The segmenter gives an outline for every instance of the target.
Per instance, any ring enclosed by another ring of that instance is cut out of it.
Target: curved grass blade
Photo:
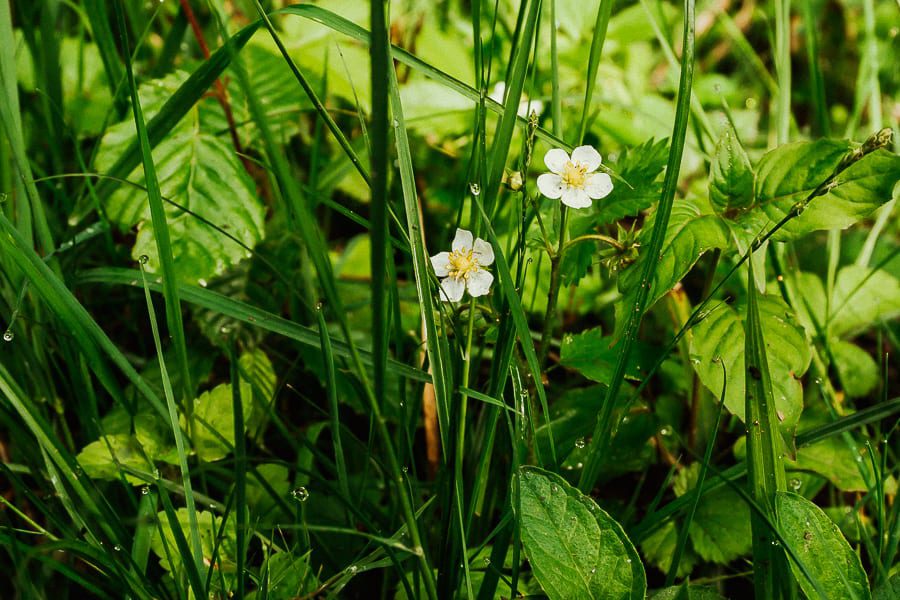
[[[648,260],[644,264],[634,309],[628,311],[629,317],[620,345],[618,360],[606,395],[606,399],[599,415],[578,486],[583,492],[589,492],[596,481],[610,448],[617,426],[614,417],[615,400],[623,383],[626,368],[645,310],[650,287],[658,261]],[[695,39],[695,4],[694,0],[685,0],[684,25],[684,47],[681,62],[681,71],[675,121],[662,194],[655,217],[655,225],[649,246],[646,251],[649,256],[658,256],[662,251],[669,218],[671,214],[686,137],[686,133],[690,110],[694,63]]]
[[[191,373],[188,362],[186,342],[170,235],[151,149],[132,66],[124,14],[121,4],[115,3],[116,12],[121,42],[124,49],[127,80],[130,92],[132,109],[140,151],[150,210],[153,230],[162,274],[168,332],[173,341],[177,362],[181,372],[182,392],[186,402],[193,397],[194,390],[191,381]],[[188,422],[191,416],[188,411]]]

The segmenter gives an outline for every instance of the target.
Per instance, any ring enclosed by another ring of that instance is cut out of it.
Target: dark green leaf
[[[783,537],[829,597],[866,600],[871,598],[867,577],[859,558],[844,538],[836,524],[817,506],[802,496],[788,492],[777,492],[776,497],[776,512]],[[810,599],[821,596],[792,559],[791,567],[802,590]]]
[[[522,530],[522,540],[535,577],[551,600],[576,598],[593,599],[644,599],[646,591],[646,583],[642,565],[636,551],[619,524],[590,499],[571,486],[559,476],[533,467],[522,467],[519,471],[521,502],[519,518]]]

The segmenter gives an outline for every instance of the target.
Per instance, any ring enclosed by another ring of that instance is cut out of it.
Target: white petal
[[[454,239],[452,243],[452,250],[455,251],[472,249],[473,236],[470,231],[458,228]]]
[[[493,275],[485,270],[481,269],[471,273],[469,275],[467,286],[469,293],[472,297],[482,296],[488,293],[493,280]]]
[[[431,262],[437,277],[446,277],[449,272],[449,252],[442,252],[437,255],[431,257]]]
[[[494,255],[492,247],[490,243],[480,238],[475,238],[473,255],[480,266],[484,266],[491,265],[494,261]]]
[[[595,173],[587,176],[584,188],[585,192],[593,199],[600,199],[606,197],[613,189],[613,184],[610,176],[605,173]]]
[[[601,156],[596,149],[588,145],[580,146],[574,149],[572,155],[572,161],[586,167],[586,172],[593,172],[601,165],[602,161]]]
[[[562,194],[565,187],[560,176],[552,173],[546,173],[539,176],[537,180],[537,186],[541,194],[550,199],[558,199]]]
[[[531,100],[529,101],[527,97],[523,97],[523,99],[520,103],[517,113],[518,117],[526,118],[533,112],[539,115],[543,113],[543,103],[539,100]]]
[[[562,149],[555,148],[550,150],[545,154],[544,161],[549,170],[554,173],[561,174],[566,164],[570,160],[568,154]]]
[[[446,302],[457,302],[461,300],[466,287],[465,280],[448,277],[441,281],[441,299]]]
[[[572,188],[568,188],[563,193],[561,198],[562,203],[572,208],[585,208],[590,207],[592,203],[590,198],[586,192],[582,189]]]
[[[504,102],[504,98],[506,87],[505,81],[501,81],[496,83],[488,97],[494,100],[497,102],[502,104]]]

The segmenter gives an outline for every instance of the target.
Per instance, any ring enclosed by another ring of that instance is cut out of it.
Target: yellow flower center
[[[479,265],[477,260],[474,256],[473,250],[465,248],[449,253],[449,261],[448,276],[457,280],[461,279],[468,280],[470,274],[479,270]]]
[[[586,166],[567,161],[564,167],[561,176],[562,181],[571,188],[580,189],[584,187],[586,176]]]

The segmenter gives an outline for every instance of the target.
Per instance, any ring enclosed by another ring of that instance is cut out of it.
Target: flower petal
[[[475,238],[473,256],[478,262],[479,266],[486,266],[492,264],[494,261],[494,255],[492,247],[490,243],[480,238]]]
[[[562,149],[555,148],[550,150],[545,154],[544,161],[550,171],[557,174],[561,174],[566,164],[570,160],[568,154]]]
[[[448,277],[441,281],[441,289],[440,291],[441,299],[446,302],[457,302],[461,300],[466,287],[465,280]]]
[[[601,165],[602,161],[601,156],[596,149],[588,145],[584,145],[574,149],[572,153],[572,161],[586,167],[586,171],[589,173],[595,171]]]
[[[539,115],[543,113],[543,102],[539,100],[530,100],[523,95],[523,99],[520,103],[517,113],[518,117],[527,118],[533,112]]]
[[[572,208],[588,208],[592,204],[591,199],[587,193],[582,189],[572,188],[568,188],[563,193],[561,199],[563,204]]]
[[[605,173],[595,173],[587,176],[584,188],[585,192],[593,199],[600,199],[606,197],[613,189],[613,183],[610,176]]]
[[[486,294],[490,291],[490,287],[494,279],[492,274],[486,270],[480,269],[477,271],[471,272],[467,281],[467,288],[471,296],[474,297],[482,296]]]
[[[431,257],[431,262],[437,277],[446,277],[449,273],[449,252],[443,252]]]
[[[559,175],[551,173],[544,173],[537,178],[537,186],[541,194],[550,199],[559,199],[565,188],[561,178]]]
[[[452,250],[455,251],[472,249],[473,236],[470,231],[458,228],[454,239],[452,243]]]

